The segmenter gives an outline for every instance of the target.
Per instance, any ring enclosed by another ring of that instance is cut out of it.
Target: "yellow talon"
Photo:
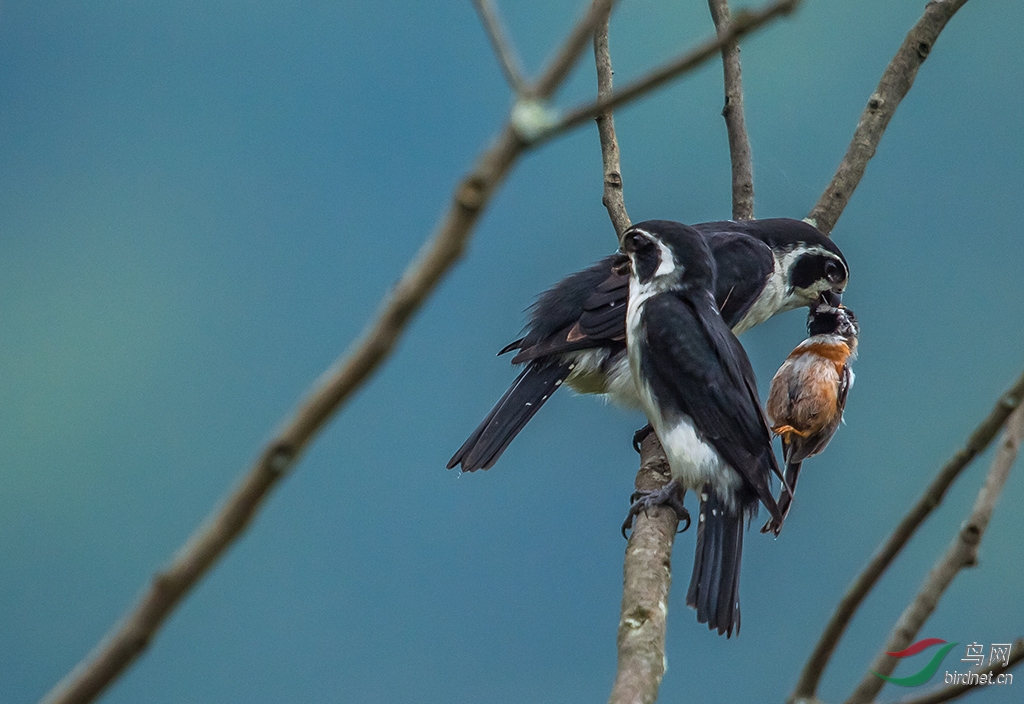
[[[801,431],[787,424],[785,425],[779,425],[772,428],[772,432],[777,436],[781,436],[790,434],[794,434],[802,438],[806,438],[809,434],[808,432]]]

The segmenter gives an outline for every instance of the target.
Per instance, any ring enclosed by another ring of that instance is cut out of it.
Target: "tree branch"
[[[735,15],[728,33],[717,38],[707,40],[695,48],[628,84],[605,99],[601,99],[581,105],[569,111],[547,128],[534,137],[533,144],[542,143],[595,117],[600,113],[614,109],[645,95],[684,73],[692,70],[720,51],[728,42],[736,40],[781,16],[791,14],[802,0],[778,0],[757,10],[742,10]]]
[[[893,704],[940,704],[962,696],[980,685],[962,684],[955,684],[940,687],[923,695],[899,700]],[[993,667],[980,667],[975,669],[974,672],[996,676],[1008,671],[1024,660],[1024,637],[1019,637],[1011,646],[1012,654],[1005,666],[1001,663]]]
[[[473,0],[500,66],[510,86],[517,96],[523,96],[528,92],[529,86],[524,76],[519,59],[514,49],[506,37],[502,23],[491,0]]]
[[[960,571],[977,565],[978,548],[1005,483],[1017,458],[1024,432],[1024,407],[1018,407],[1009,417],[997,452],[970,514],[944,554],[931,569],[917,595],[900,616],[881,651],[875,657],[869,670],[890,676],[899,661],[886,653],[904,650],[911,644],[922,626],[934,611],[946,590]],[[887,682],[868,671],[845,704],[861,704],[871,702]]]
[[[848,149],[832,180],[806,219],[824,233],[829,234],[845,208],[864,174],[868,162],[874,155],[881,138],[898,106],[913,84],[918,70],[929,54],[942,29],[967,0],[930,0],[922,16],[909,33],[884,72],[878,85],[862,113]]]
[[[814,700],[820,680],[837,645],[857,609],[888,567],[932,511],[940,505],[947,490],[973,459],[987,448],[1011,413],[1020,406],[1024,397],[1024,374],[1002,396],[988,416],[975,430],[969,438],[966,445],[949,460],[893,532],[879,548],[868,564],[852,583],[842,598],[803,669],[797,685],[789,700],[792,703]]]
[[[732,40],[721,47],[723,63],[725,100],[722,114],[726,122],[732,169],[732,215],[734,220],[749,220],[754,218],[754,192],[751,149],[745,121],[740,54],[740,49],[737,40]],[[708,0],[709,7],[719,38],[729,35],[731,22],[728,0]]]
[[[624,204],[623,180],[621,175],[620,154],[615,129],[613,114],[611,110],[606,110],[595,116],[601,145],[604,177],[603,182],[603,203],[607,210],[618,237],[632,225]],[[608,41],[609,23],[610,15],[606,15],[596,30],[594,36],[594,49],[598,86],[598,100],[606,99],[612,92],[613,74]]]
[[[659,507],[648,514],[642,512],[636,517],[625,555],[623,593],[617,641],[618,651],[618,669],[609,704],[652,704],[656,699],[665,668],[664,649],[668,599],[671,582],[671,553],[679,519],[671,508]],[[662,488],[669,480],[670,466],[655,433],[649,433],[641,445],[641,465],[635,484],[637,491],[653,491]]]

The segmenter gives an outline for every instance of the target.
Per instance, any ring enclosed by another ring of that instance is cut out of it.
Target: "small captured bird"
[[[491,468],[519,432],[563,382],[581,394],[603,394],[620,405],[635,408],[640,406],[626,356],[626,308],[629,286],[629,262],[625,254],[616,253],[562,280],[540,297],[532,309],[525,335],[502,349],[499,354],[518,350],[511,363],[527,365],[446,466],[469,472]],[[809,224],[798,220],[778,219],[709,222],[693,226],[707,241],[718,272],[714,290],[715,301],[727,326],[737,335],[780,313],[822,300],[837,306],[850,274],[846,261],[836,244]]]
[[[823,303],[811,307],[807,323],[808,337],[791,352],[772,380],[766,408],[773,432],[781,438],[786,465],[785,482],[789,489],[780,495],[779,504],[783,520],[790,509],[802,462],[824,450],[838,429],[854,377],[851,365],[856,356],[859,330],[853,311],[843,306],[835,307]],[[778,532],[774,517],[762,528],[762,532]]]
[[[631,515],[655,505],[668,505],[680,512],[681,493],[690,488],[700,494],[700,508],[693,570],[686,604],[696,609],[698,621],[728,637],[740,627],[739,583],[744,527],[763,504],[780,526],[784,519],[770,489],[771,475],[781,476],[772,448],[772,438],[760,405],[754,373],[746,353],[721,316],[714,297],[715,261],[705,238],[694,229],[675,222],[654,220],[636,224],[623,234],[622,248],[631,261],[626,336],[629,366],[643,408],[665,450],[672,477],[664,489],[641,496],[631,507]]]

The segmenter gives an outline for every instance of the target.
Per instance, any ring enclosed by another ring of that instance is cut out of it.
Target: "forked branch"
[[[620,107],[663,86],[668,82],[700,65],[719,52],[723,46],[752,32],[779,17],[792,13],[799,5],[802,0],[779,0],[756,10],[742,10],[733,17],[731,27],[726,34],[706,40],[696,47],[615,91],[609,97],[583,104],[570,110],[535,138],[535,142],[546,141],[596,117],[600,113]]]

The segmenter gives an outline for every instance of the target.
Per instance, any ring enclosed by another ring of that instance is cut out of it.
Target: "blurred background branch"
[[[965,568],[977,566],[978,548],[1009,474],[1017,458],[1024,433],[1024,407],[1018,406],[1006,420],[1003,435],[996,454],[970,513],[946,551],[932,568],[917,595],[900,616],[886,642],[857,687],[845,704],[867,704],[873,701],[886,682],[872,673],[891,675],[899,661],[887,653],[902,651],[910,645],[925,622],[937,608],[944,593],[958,573]]]
[[[1012,413],[1020,407],[1024,396],[1024,373],[1000,398],[990,413],[969,437],[965,446],[944,465],[919,499],[911,508],[844,594],[802,671],[797,685],[790,699],[791,703],[814,700],[821,679],[839,641],[859,607],[887,569],[924,521],[941,503],[948,489],[970,463],[989,446]]]
[[[929,54],[938,36],[952,17],[968,0],[929,0],[923,15],[911,30],[885,70],[874,93],[870,97],[859,121],[847,151],[832,180],[806,218],[826,235],[831,232],[861,180],[895,111],[914,83],[918,70]]]
[[[522,70],[522,66],[518,56],[506,35],[504,27],[491,0],[473,0],[500,66],[511,88],[517,96],[523,96],[528,92],[529,87]]]

